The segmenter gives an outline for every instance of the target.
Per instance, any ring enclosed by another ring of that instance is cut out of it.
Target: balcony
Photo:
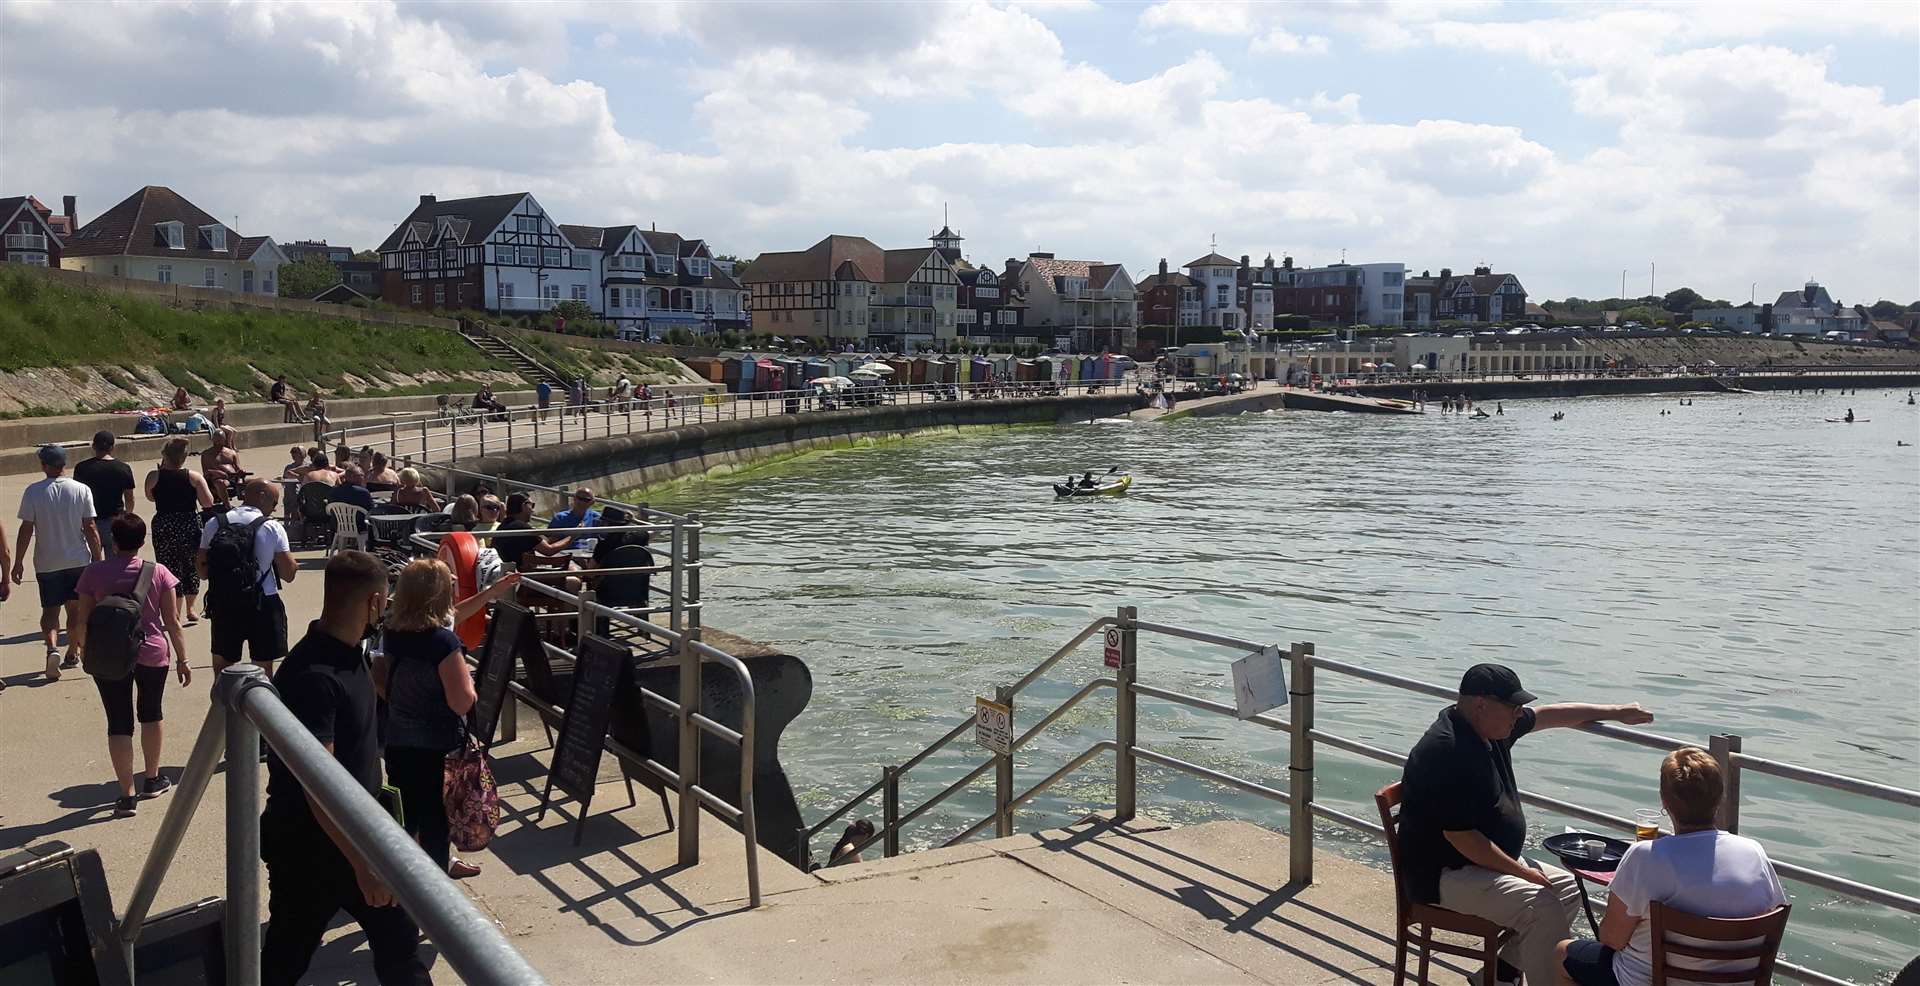
[[[895,307],[922,307],[931,308],[934,303],[932,296],[928,295],[889,293],[876,294],[870,298],[869,304],[874,306]]]
[[[5,235],[5,248],[10,249],[27,250],[45,252],[47,248],[47,239],[44,234],[34,233],[23,234],[15,233]]]

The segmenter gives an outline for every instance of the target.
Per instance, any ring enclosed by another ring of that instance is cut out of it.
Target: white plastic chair
[[[327,512],[334,525],[334,532],[325,554],[330,558],[338,551],[343,549],[368,550],[368,535],[361,523],[369,514],[362,506],[341,502],[328,503]]]

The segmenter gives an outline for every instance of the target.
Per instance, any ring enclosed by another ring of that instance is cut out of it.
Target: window
[[[157,225],[169,249],[185,249],[183,224],[176,222],[165,222]]]
[[[571,286],[571,299],[582,301],[586,300],[587,294],[586,286],[581,284],[575,284]]]
[[[201,227],[201,232],[207,244],[208,249],[218,251],[225,251],[227,247],[226,228],[217,224]]]
[[[423,294],[423,290],[422,286],[418,284],[410,285],[409,292],[409,299],[411,304],[418,305],[422,303]]]
[[[1225,284],[1216,285],[1216,297],[1217,303],[1223,305],[1227,303],[1229,299],[1229,286]]]
[[[211,266],[204,267],[203,278],[203,287],[212,288],[216,287],[216,269]]]
[[[457,304],[463,308],[468,304],[469,285],[462,283],[457,286]]]
[[[519,263],[524,266],[539,266],[541,262],[541,252],[538,247],[520,246],[517,252]]]
[[[515,286],[512,282],[502,281],[498,286],[499,297],[504,300],[512,300],[515,296]]]
[[[690,274],[700,277],[706,277],[708,274],[708,261],[703,258],[690,258],[688,261],[688,269]]]
[[[450,266],[459,264],[460,258],[460,249],[454,245],[449,245],[444,248],[443,255],[445,264]]]
[[[653,259],[654,268],[655,272],[664,273],[672,271],[672,259],[662,255],[655,255]]]
[[[711,311],[712,307],[710,297],[710,292],[703,289],[695,292],[695,298],[694,305],[696,311]]]
[[[433,304],[437,307],[444,307],[446,303],[446,292],[444,284],[436,284],[433,288]]]
[[[552,302],[557,302],[560,296],[559,291],[559,285],[555,284],[543,284],[541,287],[541,294],[544,300]]]
[[[546,248],[543,253],[544,265],[552,267],[564,266],[561,254],[561,250],[557,248]]]
[[[156,268],[156,273],[155,278],[158,283],[173,283],[171,264],[159,264]]]
[[[610,308],[621,308],[621,289],[617,287],[613,287],[609,289],[609,299],[608,303]]]
[[[541,231],[541,224],[538,217],[528,216],[516,216],[515,221],[515,231],[522,233],[537,233]]]
[[[422,254],[417,251],[409,251],[405,256],[405,266],[408,271],[417,271],[421,269],[422,265]]]
[[[1394,293],[1387,293],[1382,295],[1382,306],[1383,310],[1394,311],[1400,310],[1402,306],[1402,295]]]
[[[1395,287],[1403,285],[1404,272],[1396,272],[1390,271],[1383,274],[1382,282],[1384,286],[1391,287]]]

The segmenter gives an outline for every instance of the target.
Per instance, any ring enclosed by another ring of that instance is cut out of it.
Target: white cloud
[[[1658,253],[1662,271],[1723,297],[1752,280],[1793,283],[1817,273],[1849,300],[1871,293],[1920,294],[1914,217],[1920,214],[1920,104],[1833,78],[1848,32],[1910,32],[1883,8],[1837,13],[1814,42],[1779,40],[1799,11],[1764,6],[1735,18],[1670,7],[1493,8],[1481,3],[1356,9],[1347,3],[1157,5],[1137,13],[1148,56],[1066,46],[1042,16],[1135,18],[1135,10],[1010,4],[661,4],[640,17],[624,6],[413,6],[377,3],[338,5],[0,7],[1,170],[9,193],[79,194],[89,216],[146,183],[168,184],[248,231],[369,244],[384,236],[423,191],[449,196],[527,189],[566,222],[655,222],[741,253],[806,246],[828,232],[861,233],[890,246],[923,241],[947,201],[976,258],[992,261],[1034,249],[1119,260],[1197,255],[1217,232],[1223,253],[1403,260],[1416,269],[1490,262],[1519,274],[1537,296],[1612,293],[1618,270]],[[1444,118],[1399,124],[1366,119],[1392,104],[1392,89],[1262,92],[1257,73],[1276,59],[1219,57],[1242,46],[1254,54],[1301,55],[1368,44],[1438,45],[1470,52],[1473,67],[1522,56],[1554,67],[1595,150],[1569,155],[1471,105]],[[601,48],[661,44],[630,77],[576,78],[572,45]],[[693,133],[663,130],[657,118],[678,116]]]

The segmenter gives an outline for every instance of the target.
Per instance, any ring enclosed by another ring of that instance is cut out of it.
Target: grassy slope
[[[346,371],[367,379],[381,379],[381,371],[414,372],[427,368],[452,375],[463,371],[505,369],[453,333],[424,329],[370,326],[351,321],[291,313],[183,310],[131,297],[55,285],[0,264],[0,371],[39,367],[155,365],[170,381],[206,397],[188,370],[215,384],[237,390],[254,390],[256,380],[248,365],[270,375],[285,372],[301,391],[319,389],[340,392]],[[365,392],[392,393],[436,389],[431,385],[375,387]],[[449,382],[446,387],[463,389],[465,382]]]

